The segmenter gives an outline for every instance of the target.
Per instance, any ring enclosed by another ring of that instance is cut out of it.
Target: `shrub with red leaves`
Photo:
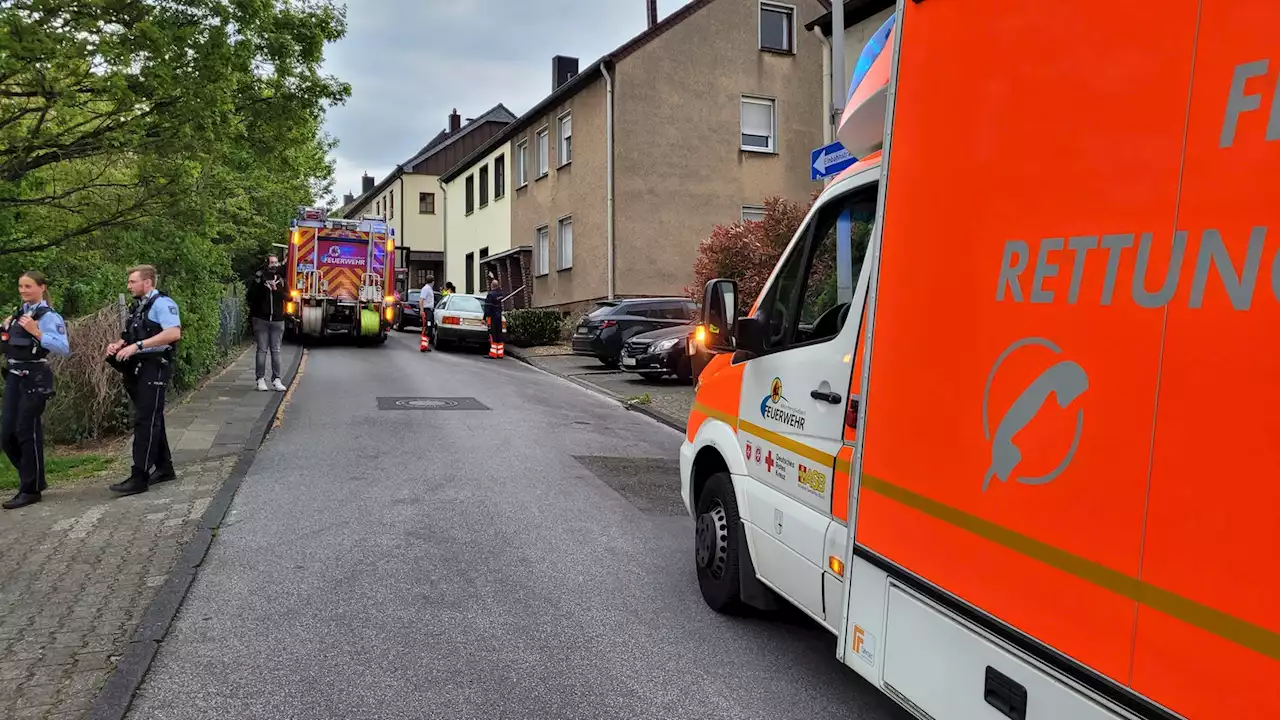
[[[761,221],[745,221],[729,225],[718,225],[707,239],[701,241],[694,267],[694,283],[685,289],[689,297],[701,303],[706,283],[713,279],[724,278],[736,280],[738,284],[738,297],[744,311],[750,305],[760,292],[777,262],[796,232],[816,197],[816,193],[807,203],[798,203],[779,197],[765,199],[765,218]]]

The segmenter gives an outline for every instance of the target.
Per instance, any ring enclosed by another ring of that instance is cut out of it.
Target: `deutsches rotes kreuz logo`
[[[776,376],[772,381],[769,394],[763,398],[760,407],[762,418],[785,425],[800,431],[804,431],[805,419],[805,412],[790,405],[782,393],[783,387],[781,379]]]

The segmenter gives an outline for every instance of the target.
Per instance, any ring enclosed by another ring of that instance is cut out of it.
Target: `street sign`
[[[835,175],[854,164],[857,160],[838,141],[811,151],[811,180],[817,180]]]

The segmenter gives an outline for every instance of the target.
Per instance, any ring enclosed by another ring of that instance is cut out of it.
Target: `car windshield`
[[[617,304],[609,303],[607,304],[602,304],[594,310],[587,316],[590,318],[599,318],[610,314],[617,308]]]
[[[450,297],[447,307],[447,311],[474,313],[483,313],[483,303],[479,298],[466,295],[454,295]]]
[[[420,296],[420,291],[411,291],[408,295],[407,302],[414,304],[418,303]]]

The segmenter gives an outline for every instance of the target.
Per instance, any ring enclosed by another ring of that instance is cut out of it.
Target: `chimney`
[[[650,28],[654,27],[658,21],[658,15],[657,0],[647,0],[647,20],[648,18],[647,26]]]
[[[362,194],[367,193],[373,190],[375,186],[375,179],[367,174],[362,175]]]
[[[454,133],[459,131],[461,127],[461,117],[458,113],[455,107],[449,116],[449,132]]]
[[[355,198],[352,193],[346,193],[343,197],[343,206],[349,205],[353,203]]]
[[[579,73],[579,62],[578,58],[557,55],[553,57],[552,61],[553,67],[553,82],[552,91],[558,90],[563,85]]]

